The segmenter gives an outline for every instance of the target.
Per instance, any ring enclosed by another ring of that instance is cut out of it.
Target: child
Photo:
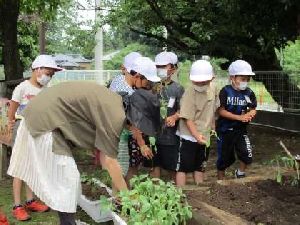
[[[176,184],[180,187],[186,185],[186,174],[189,172],[193,172],[195,184],[197,184],[203,181],[203,173],[205,170],[203,163],[207,160],[206,153],[206,141],[209,136],[211,128],[213,128],[215,120],[215,112],[218,107],[218,95],[216,87],[212,81],[214,78],[212,65],[207,60],[198,60],[192,64],[190,72],[190,79],[193,85],[186,90],[181,100],[179,129],[178,133],[181,138],[181,146],[179,152],[179,157],[176,176]]]
[[[132,75],[138,78],[135,82],[135,91],[130,98],[130,104],[126,112],[127,119],[130,121],[130,129],[133,133],[129,137],[129,144],[130,164],[129,171],[126,178],[128,182],[137,172],[138,166],[143,162],[145,167],[150,167],[152,168],[155,161],[153,158],[156,154],[152,150],[148,138],[150,136],[156,138],[157,132],[160,128],[160,124],[159,103],[156,95],[151,92],[152,86],[153,83],[161,80],[157,75],[157,71],[155,63],[150,59],[146,57],[138,57],[134,63],[131,72]],[[142,132],[143,136],[140,135]]]
[[[123,74],[117,75],[112,81],[110,85],[109,89],[114,92],[124,92],[128,95],[131,95],[134,91],[134,87],[137,77],[130,75],[130,71],[136,58],[141,57],[141,54],[137,52],[132,52],[130,53],[124,57],[123,63],[121,69]],[[128,141],[129,135],[130,133],[128,129],[124,128],[122,132],[119,144],[118,158],[118,162],[119,162],[122,168],[122,173],[125,178],[127,174],[129,167],[129,162]],[[129,173],[132,173],[132,168],[130,168]]]
[[[252,163],[252,149],[247,133],[247,125],[256,114],[257,101],[254,92],[249,88],[247,86],[251,76],[255,75],[252,71],[250,64],[242,60],[236,60],[228,67],[231,83],[231,85],[225,85],[220,92],[220,102],[219,117],[217,121],[217,131],[219,139],[218,142],[218,160],[217,158],[218,179],[221,180],[225,178],[225,170],[235,162],[235,157],[234,150],[240,162],[239,170],[238,168],[235,172],[236,178],[244,178],[246,166]]]
[[[155,56],[155,61],[158,72],[158,76],[162,79],[162,87],[158,96],[159,100],[165,102],[167,109],[167,113],[162,131],[158,138],[157,144],[157,148],[158,160],[161,167],[169,172],[170,177],[175,183],[176,177],[176,167],[178,158],[178,154],[180,139],[176,134],[177,129],[178,125],[179,115],[180,101],[182,96],[184,92],[184,88],[179,84],[171,80],[172,76],[178,71],[177,65],[178,61],[177,57],[174,53],[170,52],[162,52]],[[155,177],[160,177],[160,167],[156,167],[152,170]]]
[[[12,97],[8,113],[9,123],[12,130],[13,126],[13,132],[11,144],[13,148],[18,127],[22,118],[21,113],[29,101],[37,95],[48,83],[51,79],[55,72],[62,70],[56,64],[52,57],[48,55],[41,55],[36,58],[32,64],[32,74],[30,79],[24,81],[17,86],[14,91]],[[21,197],[22,181],[18,178],[14,177],[13,182],[13,189],[14,201],[13,214],[16,219],[22,221],[30,220],[31,218],[29,214],[24,210],[26,209],[31,211],[40,212],[44,212],[49,211],[49,207],[34,200],[33,193],[29,187],[25,183],[26,191],[26,200],[25,208],[21,205]]]

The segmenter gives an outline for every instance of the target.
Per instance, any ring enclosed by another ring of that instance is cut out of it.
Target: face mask
[[[159,68],[157,69],[158,75],[162,80],[163,80],[167,79],[168,75],[168,70],[166,69]]]
[[[42,74],[41,77],[37,77],[37,81],[40,85],[45,86],[48,84],[51,79],[52,78],[44,74]]]
[[[239,86],[238,87],[239,90],[245,90],[247,88],[248,82],[240,82]]]
[[[197,85],[193,85],[194,89],[199,92],[203,92],[207,90],[206,89],[208,88],[208,85],[199,86]]]

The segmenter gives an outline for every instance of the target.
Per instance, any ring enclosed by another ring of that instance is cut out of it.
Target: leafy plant
[[[157,152],[156,139],[155,137],[149,137],[149,144],[150,146],[149,147],[156,152]]]
[[[102,210],[104,211],[109,208],[118,213],[123,217],[125,217],[127,223],[136,225],[141,224],[151,225],[178,224],[182,223],[185,224],[186,220],[192,217],[192,209],[189,205],[186,198],[181,189],[179,189],[169,182],[165,182],[156,178],[149,178],[148,175],[142,175],[140,176],[135,176],[130,182],[133,189],[131,190],[123,190],[115,197],[120,200],[120,204],[115,204],[102,195],[100,199],[102,200],[103,204]]]
[[[276,163],[276,170],[275,179],[278,183],[282,183],[281,162],[284,166],[286,168],[295,168],[296,170],[296,174],[297,175],[293,176],[293,179],[291,183],[292,186],[298,186],[299,180],[300,180],[299,165],[297,161],[296,161],[294,157],[287,156],[281,157],[283,156],[276,155],[272,161],[271,159],[271,163]]]
[[[206,144],[206,148],[209,148],[211,144],[211,137],[214,136],[219,140],[218,136],[216,131],[211,129],[209,129],[205,131],[204,134],[206,137],[208,134],[208,137],[205,144]]]
[[[167,117],[167,101],[166,103],[165,99],[162,98],[158,101],[160,101],[160,115],[162,119],[166,119]]]

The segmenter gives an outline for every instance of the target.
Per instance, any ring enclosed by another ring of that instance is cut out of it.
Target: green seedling
[[[162,119],[166,119],[167,117],[167,102],[162,98],[158,101],[160,101],[160,115]]]
[[[286,156],[282,157],[278,155],[276,155],[272,161],[271,159],[271,163],[276,163],[276,168],[275,179],[278,183],[282,183],[281,162],[284,166],[286,168],[295,168],[296,170],[296,174],[297,175],[293,176],[293,179],[291,183],[292,186],[298,186],[299,180],[300,180],[299,165],[297,161],[296,161],[294,157]]]
[[[205,144],[207,149],[208,148],[209,148],[211,144],[211,137],[214,136],[219,140],[218,136],[216,131],[211,129],[209,129],[203,132],[204,136],[207,136],[208,134],[208,137]]]
[[[148,175],[143,175],[137,176],[131,179],[130,183],[133,188],[132,190],[122,190],[116,197],[120,203],[116,204],[108,200],[102,195],[100,199],[102,200],[103,204],[102,210],[105,211],[110,209],[116,212],[124,218],[126,218],[126,222],[129,224],[163,225],[164,224],[185,224],[188,219],[192,217],[192,209],[189,205],[186,198],[181,189],[179,189],[170,182],[165,182],[156,178],[149,178]]]

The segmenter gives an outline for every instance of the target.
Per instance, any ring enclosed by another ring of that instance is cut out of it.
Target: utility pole
[[[95,70],[103,70],[102,57],[103,59],[103,38],[102,33],[103,31],[102,26],[99,26],[95,37],[96,44],[95,49]],[[96,9],[95,14],[95,21],[98,21],[98,16],[100,16],[101,12],[101,0],[95,0],[95,5]],[[98,75],[98,82],[102,84],[104,84],[103,75],[101,71]]]

